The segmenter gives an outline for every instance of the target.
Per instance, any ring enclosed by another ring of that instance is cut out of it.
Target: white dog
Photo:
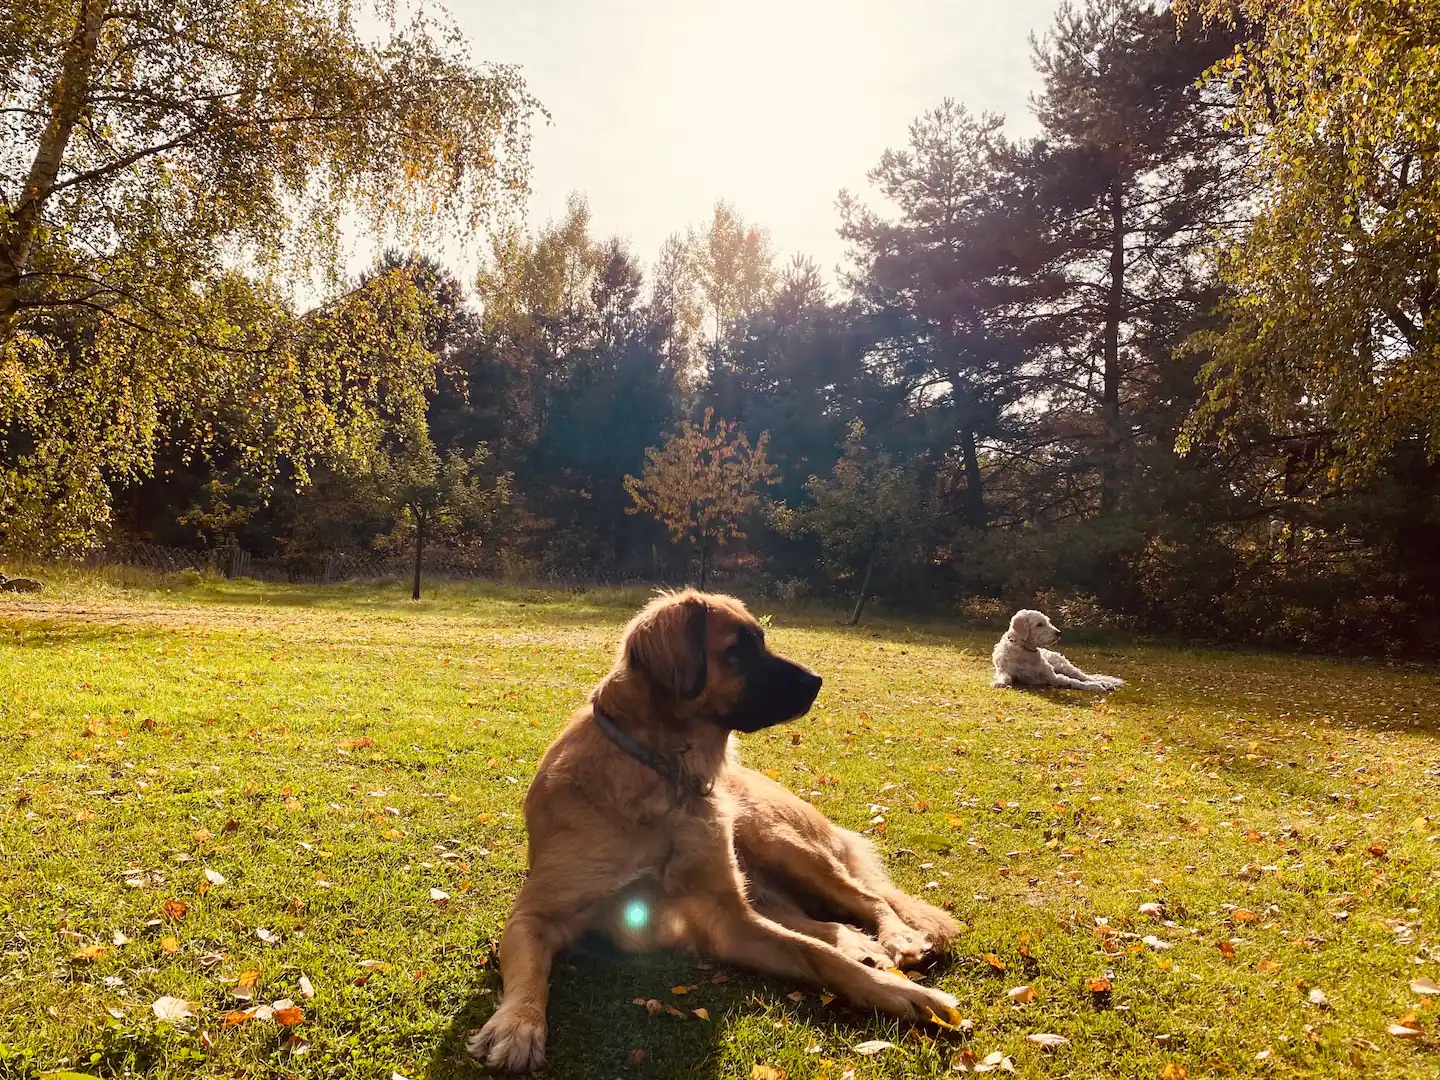
[[[1017,612],[1011,620],[1009,630],[996,645],[992,653],[995,675],[992,683],[993,687],[1055,687],[1082,690],[1111,691],[1124,684],[1124,680],[1113,676],[1087,674],[1073,665],[1061,654],[1044,647],[1056,643],[1062,635],[1045,614],[1036,610],[1025,609]]]

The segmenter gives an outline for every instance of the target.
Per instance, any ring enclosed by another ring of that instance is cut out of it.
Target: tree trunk
[[[1117,179],[1111,185],[1109,195],[1111,226],[1110,279],[1104,331],[1103,360],[1102,417],[1104,430],[1101,469],[1101,511],[1112,511],[1118,503],[1120,445],[1121,441],[1119,404],[1120,378],[1119,349],[1119,333],[1124,314],[1125,256],[1125,234],[1124,195],[1122,182]]]
[[[974,528],[982,528],[986,525],[983,486],[983,479],[979,464],[976,436],[973,428],[966,426],[962,429],[960,439],[963,467],[966,483],[966,515],[969,522]]]
[[[868,587],[870,582],[876,556],[875,549],[872,548],[867,560],[857,600],[850,616],[844,625],[850,627],[857,626],[867,598]]]
[[[416,513],[415,554],[412,594],[412,600],[417,601],[421,600],[421,576],[425,523],[425,515]]]
[[[4,234],[0,234],[0,343],[9,339],[14,331],[20,304],[19,288],[30,259],[31,249],[38,233],[44,206],[52,192],[63,162],[69,138],[88,101],[96,50],[110,0],[80,0],[73,34],[65,50],[50,101],[50,118],[40,138],[31,167]]]

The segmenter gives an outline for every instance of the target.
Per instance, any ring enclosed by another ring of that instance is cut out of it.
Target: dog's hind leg
[[[844,848],[842,858],[852,873],[885,899],[897,916],[910,927],[923,935],[934,948],[943,948],[959,934],[961,925],[946,912],[906,893],[894,884],[885,870],[873,844],[858,834],[836,827]]]
[[[951,995],[912,982],[902,976],[862,965],[822,941],[794,932],[759,914],[738,893],[732,896],[717,888],[706,888],[674,904],[675,920],[667,925],[668,940],[663,943],[686,945],[723,960],[782,977],[798,978],[828,988],[857,1005],[871,1007],[898,1017],[923,1021],[935,1016],[946,1017],[957,1004]]]

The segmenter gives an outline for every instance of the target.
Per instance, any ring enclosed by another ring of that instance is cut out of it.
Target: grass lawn
[[[675,956],[566,955],[556,970],[550,1013],[551,1077],[752,1077],[768,1066],[795,1080],[940,1076],[998,1050],[1025,1077],[1440,1077],[1440,981],[1440,685],[1436,671],[1066,637],[1077,663],[1132,680],[1113,697],[991,690],[988,654],[994,635],[890,620],[842,630],[834,617],[754,605],[773,616],[772,643],[826,675],[818,708],[796,724],[745,739],[745,753],[841,824],[874,834],[899,883],[954,910],[967,926],[955,952],[926,977],[959,997],[973,1038],[910,1030],[799,988]],[[0,604],[0,1077],[31,1077],[53,1070],[155,1077],[479,1077],[459,1056],[462,1035],[490,1013],[499,988],[490,950],[525,871],[521,799],[540,752],[609,663],[617,631],[641,596],[451,587],[416,605],[398,589],[197,583],[124,587],[82,578]],[[194,1003],[195,1019],[169,1023],[152,1008],[164,996]],[[227,1014],[290,998],[294,1011],[227,1024]],[[1070,1040],[1051,1052],[1026,1040],[1039,1032]],[[1409,1012],[1421,1036],[1390,1034]],[[896,1044],[867,1057],[856,1046],[876,1039]]]

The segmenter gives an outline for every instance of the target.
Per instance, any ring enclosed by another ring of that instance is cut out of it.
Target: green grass
[[[993,691],[989,686],[989,634],[891,621],[843,630],[833,617],[755,606],[774,615],[772,642],[827,676],[817,710],[792,726],[745,739],[746,760],[776,774],[840,824],[872,832],[901,884],[952,909],[967,925],[954,953],[927,978],[958,996],[975,1029],[971,1042],[909,1029],[783,984],[670,956],[569,955],[557,968],[550,1010],[552,1077],[748,1077],[757,1063],[803,1078],[948,1076],[959,1053],[1003,1051],[1025,1077],[1161,1077],[1172,1062],[1193,1076],[1435,1077],[1440,1074],[1440,1011],[1408,983],[1440,976],[1440,686],[1435,672],[1115,641],[1067,646],[1077,662],[1133,680],[1114,697]],[[524,873],[521,797],[540,753],[609,662],[616,633],[641,596],[449,587],[415,606],[396,588],[299,588],[138,578],[126,585],[75,576],[37,598],[5,599],[0,618],[0,1078],[69,1068],[97,1076],[478,1077],[458,1056],[463,1033],[489,1014],[499,988],[490,950]],[[222,1027],[237,976],[258,969],[257,1001],[292,998],[306,1014],[295,1044],[269,1019]],[[157,1020],[150,1005],[164,994],[200,1003],[199,1021],[179,1027]],[[1386,1027],[1411,1010],[1428,1033],[1418,1041],[1391,1037]],[[651,1016],[634,998],[673,1003],[688,1017]],[[1043,1031],[1071,1040],[1050,1054],[1025,1041]],[[898,1044],[871,1058],[854,1049],[874,1038]],[[1162,903],[1172,926],[1139,913],[1144,903]],[[1025,983],[1037,999],[1016,1006],[1005,991]],[[1098,998],[1085,984],[1108,973],[1114,989]],[[166,900],[186,904],[184,917],[165,921]],[[207,868],[226,879],[202,893]]]

